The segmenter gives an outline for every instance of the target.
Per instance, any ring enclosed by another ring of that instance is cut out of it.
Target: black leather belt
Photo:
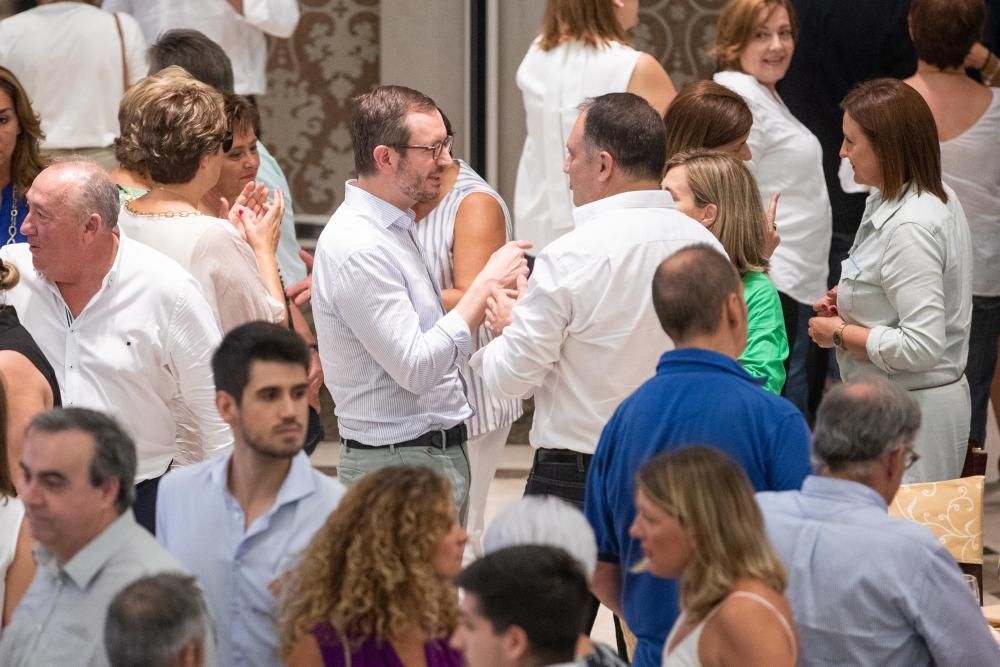
[[[434,447],[442,449],[455,446],[459,446],[467,440],[467,430],[465,424],[462,423],[446,430],[431,431],[411,440],[391,445],[367,445],[354,440],[346,439],[341,440],[345,446],[352,449],[384,449],[390,447]]]

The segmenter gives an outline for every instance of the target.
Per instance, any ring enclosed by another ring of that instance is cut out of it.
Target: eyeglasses
[[[233,133],[227,131],[222,140],[222,149],[224,153],[228,153],[232,149],[234,141]]]
[[[904,449],[904,455],[903,460],[904,470],[908,470],[920,459],[920,455],[911,448]]]
[[[395,148],[420,149],[432,151],[432,160],[438,160],[443,150],[447,150],[450,156],[454,138],[452,135],[448,135],[443,141],[431,146],[421,145],[394,145]]]

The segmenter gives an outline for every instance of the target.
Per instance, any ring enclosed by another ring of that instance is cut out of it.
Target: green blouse
[[[766,274],[759,272],[748,272],[742,278],[744,289],[744,299],[747,305],[748,317],[747,345],[739,361],[745,370],[753,376],[766,378],[765,389],[775,394],[780,394],[786,379],[784,363],[789,353],[789,348],[780,301],[777,290]]]

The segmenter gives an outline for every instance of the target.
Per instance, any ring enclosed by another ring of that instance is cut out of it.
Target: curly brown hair
[[[353,649],[372,636],[383,642],[395,638],[417,626],[430,640],[449,636],[457,624],[457,594],[453,585],[434,570],[433,559],[440,543],[456,521],[448,481],[429,468],[414,466],[391,466],[368,473],[352,486],[308,546],[284,590],[279,615],[282,657],[287,659],[296,641],[320,622],[328,621],[336,633]]]

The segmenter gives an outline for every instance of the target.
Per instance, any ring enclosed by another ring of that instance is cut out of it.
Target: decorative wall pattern
[[[714,43],[715,23],[727,0],[640,0],[640,25],[635,28],[634,33],[637,48],[652,54],[661,62],[678,88],[689,81],[711,77],[715,70],[715,60],[708,55],[708,51]]]
[[[350,99],[379,83],[379,18],[380,0],[300,0],[302,15],[296,32],[290,40],[269,39],[268,94],[259,100],[264,140],[281,164],[291,186],[296,214],[324,216],[332,213],[343,197],[344,182],[353,176],[353,157],[349,131]]]

